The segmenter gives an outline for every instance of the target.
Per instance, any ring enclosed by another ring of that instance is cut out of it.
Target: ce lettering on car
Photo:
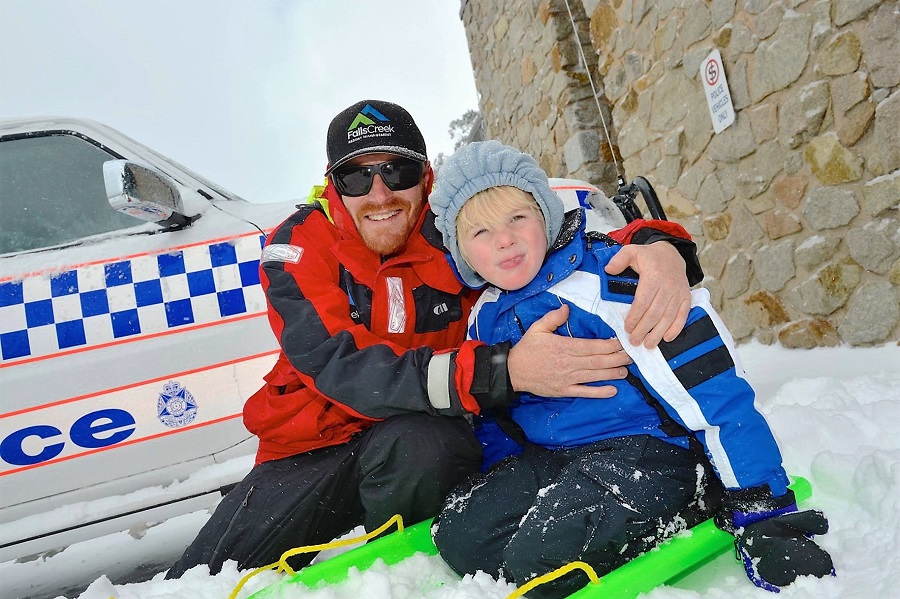
[[[266,320],[265,300],[259,283],[258,266],[264,235],[294,210],[293,203],[251,204],[145,146],[99,123],[69,119],[0,121],[0,497],[0,562],[38,554],[88,538],[215,505],[224,489],[241,479],[246,470],[228,464],[251,464],[257,441],[244,429],[240,416],[244,400],[257,389],[277,356],[277,345]]]

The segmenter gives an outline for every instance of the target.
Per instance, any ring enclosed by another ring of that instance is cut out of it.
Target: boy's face
[[[498,224],[476,223],[459,241],[464,256],[474,271],[491,284],[508,291],[520,289],[529,283],[538,273],[543,263],[547,250],[547,237],[544,223],[533,211],[526,207],[508,210]]]

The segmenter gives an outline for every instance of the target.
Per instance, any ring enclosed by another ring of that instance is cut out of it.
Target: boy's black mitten
[[[727,492],[723,512],[718,519],[719,526],[735,535],[735,548],[743,562],[747,575],[754,584],[768,591],[779,592],[779,588],[791,584],[798,576],[811,575],[822,577],[834,574],[833,562],[829,554],[818,546],[811,538],[817,534],[826,534],[829,525],[823,513],[814,509],[798,512],[794,496],[790,489],[783,497],[773,498],[768,485],[734,492]]]

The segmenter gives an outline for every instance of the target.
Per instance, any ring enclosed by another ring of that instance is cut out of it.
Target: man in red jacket
[[[270,323],[283,349],[264,386],[245,403],[244,425],[260,438],[256,466],[225,498],[167,577],[175,578],[198,563],[217,573],[226,559],[235,559],[241,569],[272,563],[292,547],[327,542],[361,524],[371,531],[399,512],[408,524],[436,515],[448,490],[480,468],[481,450],[465,416],[505,406],[523,389],[545,396],[611,397],[615,388],[582,385],[592,380],[625,378],[628,359],[617,340],[570,339],[553,333],[566,319],[565,308],[549,314],[530,328],[516,347],[464,341],[468,315],[479,294],[461,284],[449,264],[427,200],[434,178],[420,131],[407,111],[392,103],[368,99],[339,112],[328,127],[328,181],[324,194],[330,214],[320,204],[304,205],[269,235],[261,257],[261,279],[268,301]],[[630,266],[643,276],[627,323],[633,340],[652,346],[681,332],[690,304],[689,286],[703,277],[687,232],[672,223],[635,222],[614,235],[628,245],[608,267],[618,273]],[[301,554],[291,562],[296,569],[309,562],[313,554]]]

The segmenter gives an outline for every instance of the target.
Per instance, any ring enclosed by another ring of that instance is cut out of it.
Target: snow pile
[[[822,509],[830,519],[831,531],[818,540],[834,557],[838,577],[831,579],[804,578],[782,591],[779,597],[828,599],[900,597],[900,445],[900,347],[890,344],[877,348],[834,348],[810,350],[794,350],[750,344],[738,348],[749,376],[759,394],[758,402],[778,437],[789,473],[807,477],[813,485],[813,498],[807,505]],[[484,575],[458,579],[437,556],[418,555],[390,569],[379,563],[363,573],[352,571],[346,583],[313,591],[299,586],[282,593],[283,599],[417,598],[438,599],[504,599],[515,587]],[[0,579],[26,571],[34,580],[47,579],[65,557],[71,563],[94,552],[109,551],[110,571],[130,553],[155,554],[165,547],[174,559],[187,542],[207,515],[194,514],[150,528],[140,541],[123,534],[73,546],[56,556],[24,564],[0,564]],[[97,578],[86,591],[67,595],[71,599],[167,599],[171,598],[226,599],[243,575],[230,561],[220,575],[210,577],[204,567],[195,568],[178,581],[164,581],[160,573],[147,582],[114,586],[105,576]],[[748,582],[739,563],[728,553],[670,587],[661,587],[644,596],[648,599],[725,599],[768,596]],[[238,596],[246,597],[279,578],[268,571],[253,578]],[[19,596],[35,597],[31,592]]]

